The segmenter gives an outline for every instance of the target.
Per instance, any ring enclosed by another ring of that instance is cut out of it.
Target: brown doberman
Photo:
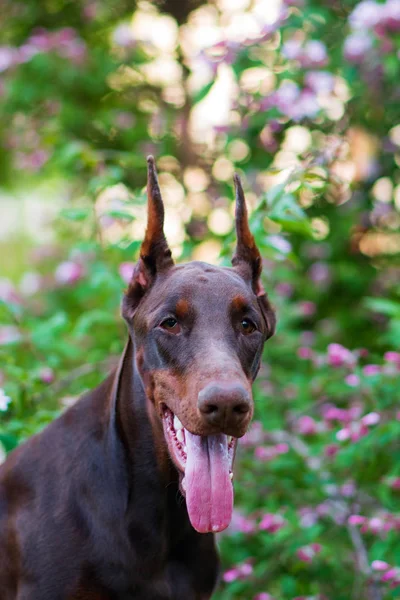
[[[235,175],[237,247],[232,268],[216,267],[200,262],[175,266],[163,232],[164,210],[153,158],[148,158],[148,223],[139,258],[122,305],[122,313],[128,325],[130,336],[118,367],[101,386],[86,395],[39,434],[14,451],[0,469],[0,600],[209,600],[218,578],[218,561],[213,534],[226,528],[231,520],[233,500],[232,472],[237,439],[244,435],[254,413],[251,386],[257,374],[264,342],[274,333],[275,316],[260,281],[261,257],[249,228],[244,195],[239,177]]]

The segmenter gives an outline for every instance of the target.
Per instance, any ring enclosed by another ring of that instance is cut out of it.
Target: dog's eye
[[[178,322],[175,318],[171,317],[169,317],[161,322],[160,327],[166,330],[171,333],[177,334],[181,332],[181,328]]]
[[[254,323],[249,319],[246,318],[241,320],[240,325],[240,329],[243,334],[247,335],[255,331],[256,327]]]

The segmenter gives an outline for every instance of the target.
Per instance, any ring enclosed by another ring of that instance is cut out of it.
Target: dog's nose
[[[240,383],[236,384],[232,384],[210,383],[204,388],[200,392],[198,396],[198,407],[205,420],[210,424],[218,427],[234,436],[248,419],[251,408],[251,398],[249,392]],[[240,432],[241,436],[245,432]]]

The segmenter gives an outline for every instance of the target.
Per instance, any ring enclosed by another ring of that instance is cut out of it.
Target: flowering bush
[[[256,418],[241,442],[235,477],[236,509],[229,531],[220,536],[224,575],[215,598],[261,600],[391,600],[400,594],[400,406],[400,290],[399,285],[400,221],[400,153],[399,96],[400,2],[290,0],[271,2],[210,2],[183,3],[165,2],[161,13],[152,3],[142,3],[131,13],[124,2],[61,1],[51,9],[29,0],[22,11],[6,0],[4,44],[0,49],[0,110],[2,146],[0,173],[4,193],[25,196],[44,185],[51,198],[35,228],[3,239],[0,222],[1,277],[0,285],[0,457],[48,423],[85,390],[97,384],[115,363],[127,333],[119,315],[119,299],[131,273],[144,228],[145,153],[156,154],[167,207],[167,232],[176,258],[229,262],[233,247],[231,198],[233,170],[242,172],[255,236],[264,258],[265,286],[278,310],[278,334],[267,344],[263,365],[255,385]]]

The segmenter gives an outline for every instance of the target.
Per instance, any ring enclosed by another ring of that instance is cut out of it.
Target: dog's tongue
[[[228,450],[228,437],[222,434],[204,437],[195,435],[185,430],[185,438],[187,450],[187,461],[185,471],[186,503],[191,524],[197,531],[201,533],[222,531],[228,526],[232,518],[233,502],[233,488],[230,476],[230,460]]]

